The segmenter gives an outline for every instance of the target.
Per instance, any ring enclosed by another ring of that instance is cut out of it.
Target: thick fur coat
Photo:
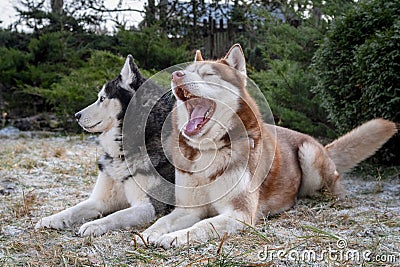
[[[173,131],[170,141],[170,148],[176,170],[176,208],[169,214],[159,219],[143,233],[143,238],[151,244],[168,248],[220,237],[237,231],[255,223],[262,217],[279,213],[292,207],[298,197],[312,195],[324,187],[339,198],[345,194],[341,181],[341,175],[361,161],[371,155],[397,132],[396,125],[392,122],[381,119],[369,121],[344,136],[324,147],[313,138],[304,134],[277,126],[265,124],[255,102],[246,90],[246,63],[241,47],[235,44],[223,59],[215,61],[204,61],[199,51],[196,53],[195,62],[184,69],[172,73],[172,88],[177,100],[173,113]]]
[[[174,178],[174,169],[164,154],[161,141],[161,130],[173,104],[168,96],[163,96],[160,88],[143,77],[133,60],[129,54],[118,78],[106,83],[98,94],[98,99],[92,104],[74,115],[81,127],[90,132],[100,132],[100,144],[104,151],[98,162],[99,174],[92,193],[88,199],[74,206],[53,215],[40,219],[34,228],[48,228],[63,229],[77,223],[82,224],[78,232],[81,236],[94,235],[100,235],[108,231],[122,228],[142,226],[154,220],[157,215],[164,214],[171,210],[174,199],[173,187],[159,187],[165,179],[173,184]],[[143,135],[142,143],[137,143],[136,139],[129,137]],[[159,201],[158,195],[164,196],[164,201]],[[141,110],[149,110],[148,114],[142,114]],[[156,196],[151,192],[158,192]]]

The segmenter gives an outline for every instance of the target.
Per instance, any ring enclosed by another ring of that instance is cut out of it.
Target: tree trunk
[[[148,0],[148,4],[146,8],[145,23],[146,26],[150,26],[154,24],[156,20],[156,13],[155,0]]]
[[[63,0],[51,0],[51,5],[52,11],[53,13],[60,14],[60,16],[63,12]]]
[[[163,23],[165,23],[166,18],[167,20],[168,4],[168,0],[160,0],[159,8],[160,20]]]

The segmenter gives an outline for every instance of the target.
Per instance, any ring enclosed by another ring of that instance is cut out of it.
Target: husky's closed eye
[[[216,73],[211,71],[206,72],[201,74],[203,76],[211,76],[216,75]]]

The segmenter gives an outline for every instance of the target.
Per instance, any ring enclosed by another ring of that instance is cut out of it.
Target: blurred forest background
[[[97,93],[106,80],[114,78],[119,72],[127,54],[132,54],[146,77],[174,64],[192,61],[195,49],[200,49],[206,58],[222,57],[232,44],[240,42],[245,52],[249,77],[255,81],[267,99],[277,124],[322,138],[332,138],[349,130],[369,119],[381,117],[400,122],[400,0],[362,0],[358,1],[342,0],[266,0],[216,0],[204,1],[154,0],[144,1],[144,7],[107,9],[103,0],[19,0],[17,11],[18,20],[14,24],[0,28],[0,106],[2,127],[13,125],[21,130],[50,130],[70,133],[80,131],[73,119],[74,113],[94,101]],[[105,14],[120,14],[127,11],[140,13],[144,20],[134,26],[116,16],[113,20],[116,26],[112,32],[104,26]],[[400,164],[400,138],[398,134],[377,157],[382,161]],[[124,0],[119,0],[120,6]]]

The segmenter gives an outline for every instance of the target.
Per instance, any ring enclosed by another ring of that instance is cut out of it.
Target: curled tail
[[[384,119],[375,119],[365,123],[327,145],[325,147],[328,154],[335,164],[338,172],[343,173],[354,167],[360,162],[372,155],[398,131],[398,129],[395,123]]]

